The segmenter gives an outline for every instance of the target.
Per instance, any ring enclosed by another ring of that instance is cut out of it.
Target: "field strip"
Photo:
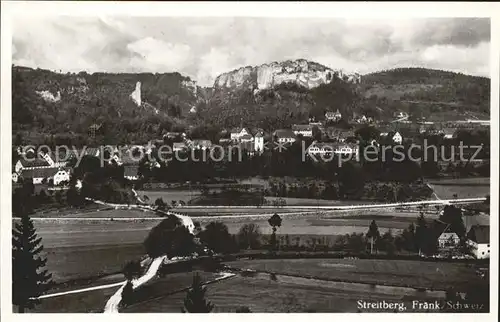
[[[289,216],[319,214],[327,214],[338,211],[353,211],[367,209],[378,209],[400,207],[408,206],[431,205],[462,204],[485,202],[486,197],[477,198],[438,200],[397,203],[383,204],[354,205],[350,206],[287,206],[281,207],[278,209],[303,209],[309,211],[291,212],[280,213],[280,216]],[[235,218],[253,218],[266,217],[274,214],[274,212],[257,214],[210,215],[196,216],[188,216],[182,213],[182,208],[189,209],[230,209],[234,208],[243,209],[259,209],[264,210],[264,208],[255,206],[185,206],[175,212],[169,210],[164,214],[171,214],[179,217],[184,221],[184,217],[188,217],[192,220],[196,220],[210,218],[214,219]],[[90,217],[81,216],[83,217],[30,217],[34,220],[39,221],[131,221],[154,221],[163,220],[164,217]],[[349,214],[339,214],[340,217],[349,216]],[[17,216],[12,219],[19,219]]]
[[[131,305],[130,307],[139,304],[143,304],[149,302],[155,301],[166,297],[171,295],[180,293],[181,292],[185,292],[190,289],[192,288],[190,287],[186,287],[168,293],[166,294],[162,294],[161,296],[157,296]],[[238,275],[237,274],[229,272],[220,272],[221,276],[218,277],[212,280],[202,283],[204,286],[212,284],[226,280],[234,277]]]
[[[123,282],[117,282],[117,283],[101,285],[93,287],[86,288],[68,291],[56,293],[42,295],[38,297],[40,299],[49,298],[68,295],[70,294],[74,294],[92,291],[103,289],[111,288],[119,286],[125,285],[126,281],[121,281]]]
[[[280,209],[319,209],[336,210],[359,209],[381,208],[407,206],[432,205],[451,204],[474,203],[482,202],[487,199],[484,197],[479,197],[477,198],[451,199],[443,200],[432,200],[408,202],[395,203],[377,204],[353,205],[333,206],[284,206],[278,208]],[[269,207],[253,206],[191,206],[183,206],[180,208],[193,209],[228,209],[232,208],[265,209],[274,209]]]

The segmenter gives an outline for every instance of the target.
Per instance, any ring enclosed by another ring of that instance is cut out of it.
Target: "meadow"
[[[115,217],[126,216],[136,217],[141,214],[155,219],[151,220],[114,220],[100,220],[38,219],[34,220],[35,226],[44,246],[44,251],[48,259],[47,267],[53,274],[56,282],[100,276],[120,271],[127,261],[138,258],[144,254],[142,243],[151,229],[161,221],[161,217],[156,218],[154,213],[147,213],[125,210],[113,210],[111,211],[99,211],[99,215]],[[389,216],[382,210],[362,211],[351,213],[360,216],[353,218],[338,218],[336,214],[320,214],[283,216],[282,226],[277,231],[279,237],[289,235],[289,239],[294,242],[297,237],[301,237],[301,244],[306,243],[311,237],[320,238],[327,238],[329,243],[333,243],[336,236],[348,233],[365,233],[371,221],[376,220],[381,233],[391,229],[394,234],[405,228],[416,219],[417,213],[394,213]],[[222,216],[217,218],[209,217],[193,217],[203,226],[213,221],[220,221],[227,225],[230,233],[236,234],[245,223],[252,223],[258,225],[262,235],[270,235],[272,230],[267,221],[268,217],[238,217]]]
[[[445,295],[444,291],[425,291],[422,287],[432,287],[442,289],[473,282],[478,278],[474,273],[474,268],[458,263],[440,263],[415,261],[377,260],[321,259],[304,259],[300,260],[244,260],[225,263],[230,267],[271,271],[277,274],[254,273],[236,276],[227,280],[207,286],[206,298],[215,305],[213,313],[234,312],[239,308],[246,307],[253,312],[367,312],[356,306],[359,300],[371,301],[380,300],[404,302],[408,311],[412,311],[410,299],[442,300]],[[121,312],[134,313],[179,312],[185,296],[185,292],[177,292],[131,306]],[[398,286],[385,286],[380,284],[396,285]]]
[[[449,178],[437,180],[430,180],[428,182],[436,194],[441,199],[452,199],[456,197],[459,198],[467,198],[484,197],[490,194],[490,178],[476,178]]]

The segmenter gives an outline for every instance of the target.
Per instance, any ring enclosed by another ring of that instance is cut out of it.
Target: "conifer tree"
[[[188,291],[185,299],[184,300],[184,306],[182,309],[182,313],[209,313],[213,310],[213,305],[209,301],[205,300],[206,287],[202,285],[201,279],[199,275],[195,274],[193,277],[192,287]]]
[[[24,313],[26,309],[32,309],[40,302],[39,297],[52,287],[52,274],[48,273],[44,268],[47,260],[39,256],[43,249],[41,242],[41,238],[37,236],[35,228],[31,219],[28,215],[22,215],[20,223],[16,223],[12,233],[12,271],[13,277],[12,284],[13,304],[18,306],[18,313]]]
[[[376,224],[375,220],[373,220],[370,225],[367,233],[366,236],[370,241],[370,253],[373,253],[373,248],[375,244],[380,237],[380,233],[379,233],[377,224]]]

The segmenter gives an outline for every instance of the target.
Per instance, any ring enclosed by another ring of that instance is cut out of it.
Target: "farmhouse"
[[[472,248],[473,253],[476,258],[480,259],[489,258],[490,256],[490,226],[483,226],[477,225],[472,227],[469,231],[467,235],[468,243]]]
[[[460,239],[456,233],[452,232],[444,232],[439,236],[438,241],[438,246],[443,249],[446,248],[454,247],[458,245],[460,241]]]

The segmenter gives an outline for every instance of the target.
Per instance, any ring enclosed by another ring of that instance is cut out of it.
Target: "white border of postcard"
[[[500,4],[495,3],[462,2],[412,3],[351,3],[263,2],[212,2],[119,2],[105,1],[101,2],[11,1],[1,1],[1,55],[2,59],[1,108],[1,182],[0,186],[1,206],[0,218],[1,226],[1,313],[2,321],[27,321],[33,319],[44,321],[87,321],[91,319],[110,321],[110,316],[100,314],[13,314],[11,300],[11,219],[11,108],[11,60],[12,32],[10,22],[20,16],[45,15],[101,16],[110,15],[155,16],[243,16],[292,17],[352,17],[376,19],[422,17],[490,17],[492,26],[490,68],[491,92],[491,154],[491,234],[493,238],[491,242],[491,312],[487,314],[396,314],[326,314],[314,313],[314,318],[326,321],[345,319],[363,321],[377,319],[382,321],[397,320],[419,320],[426,319],[446,321],[497,321],[498,309],[498,193],[499,92]],[[143,314],[139,316],[122,314],[111,317],[114,320],[135,321],[139,319],[199,321],[200,316],[185,314],[167,314],[163,315]],[[281,320],[302,322],[308,317],[298,314],[278,314],[266,315],[244,314],[237,317],[241,321],[260,319]],[[233,321],[234,317],[227,314],[217,314],[200,317],[207,321]]]

